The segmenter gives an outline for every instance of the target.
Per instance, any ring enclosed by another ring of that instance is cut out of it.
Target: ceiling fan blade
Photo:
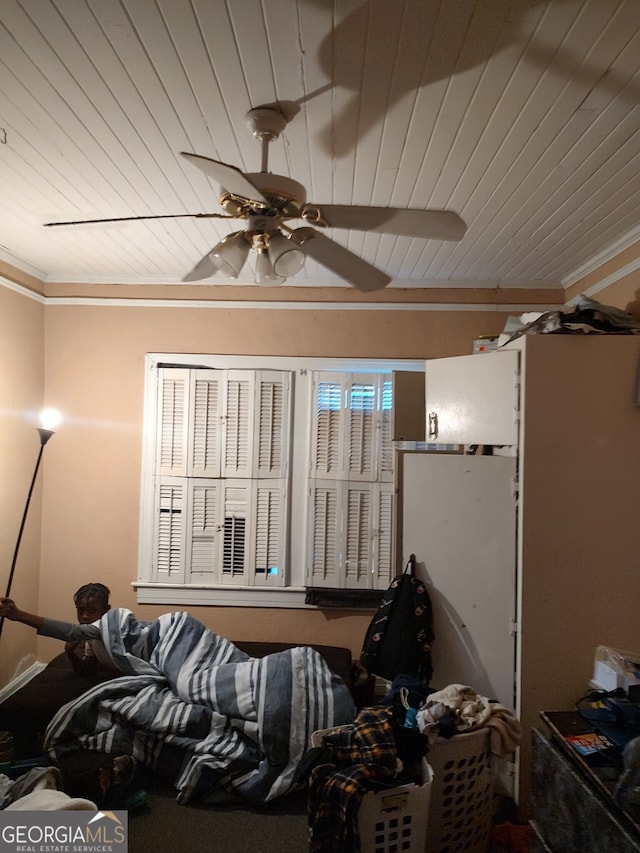
[[[217,272],[219,268],[216,264],[212,256],[213,249],[212,251],[208,253],[197,263],[193,269],[182,278],[182,282],[187,282],[198,281],[212,276]]]
[[[186,218],[233,218],[224,214],[214,213],[198,213],[194,214],[177,214],[155,215],[147,215],[93,219],[73,221],[47,222],[42,224],[46,227],[96,224],[113,223],[146,220]]]
[[[329,227],[371,231],[395,235],[457,241],[463,238],[466,231],[466,225],[458,215],[449,211],[338,205],[318,205],[319,218],[317,224]]]
[[[325,235],[309,227],[302,227],[292,231],[292,237],[300,246],[305,254],[312,258],[361,291],[368,292],[384,288],[392,280],[386,274]]]
[[[203,171],[209,177],[213,179],[224,189],[233,194],[269,207],[269,203],[262,194],[238,168],[203,156],[181,151],[181,155]]]

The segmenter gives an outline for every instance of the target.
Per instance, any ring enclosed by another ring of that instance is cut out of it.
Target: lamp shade
[[[305,261],[305,255],[298,245],[288,238],[281,231],[269,231],[268,247],[269,259],[277,276],[285,278],[294,275],[302,269]]]
[[[61,413],[57,410],[50,408],[48,408],[41,411],[39,415],[39,420],[42,427],[49,430],[54,430],[60,423],[62,419]]]
[[[256,266],[255,270],[256,278],[256,283],[263,285],[275,284],[279,284],[285,281],[283,277],[276,274],[274,270],[268,253],[265,248],[259,248],[257,251]]]
[[[214,260],[215,265],[224,273],[234,280],[238,277],[246,261],[250,248],[250,244],[246,238],[244,231],[239,231],[231,234],[226,237],[216,245],[210,254]]]

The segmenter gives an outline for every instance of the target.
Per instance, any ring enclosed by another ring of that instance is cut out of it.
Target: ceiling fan
[[[219,184],[219,204],[226,213],[167,214],[45,223],[46,227],[56,226],[167,218],[221,218],[246,221],[245,227],[226,236],[198,262],[181,281],[188,282],[209,278],[220,271],[234,280],[239,276],[251,249],[256,252],[255,279],[258,284],[278,284],[300,271],[308,256],[359,290],[367,292],[384,288],[391,280],[388,275],[319,231],[318,227],[370,231],[394,235],[457,241],[465,235],[466,225],[458,215],[450,211],[307,203],[305,188],[294,179],[268,172],[268,145],[281,134],[289,120],[277,106],[268,105],[251,109],[246,115],[247,126],[262,145],[261,172],[244,173],[234,166],[196,154],[181,152],[182,156]],[[286,222],[297,219],[308,224],[292,229]]]

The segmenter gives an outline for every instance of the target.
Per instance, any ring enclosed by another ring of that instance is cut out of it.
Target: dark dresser
[[[534,815],[531,824],[533,831],[532,853],[630,853],[640,853],[640,824],[634,816],[621,809],[613,798],[613,791],[622,768],[620,756],[606,754],[583,757],[566,738],[593,732],[593,728],[575,712],[542,712],[540,726],[532,730],[531,800]]]

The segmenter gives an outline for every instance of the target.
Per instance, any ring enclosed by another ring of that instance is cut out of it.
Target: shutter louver
[[[371,487],[365,485],[361,487],[348,487],[347,494],[346,529],[345,541],[346,549],[345,574],[347,587],[367,587],[370,579],[372,566],[371,543]]]
[[[159,445],[158,461],[159,465],[159,473],[169,475],[186,476],[187,421],[188,406],[187,408],[188,371],[182,370],[170,372],[160,368],[159,373],[160,416],[158,441]]]
[[[204,477],[202,476],[214,477],[219,476],[220,470],[219,436],[220,428],[220,378],[216,371],[193,371],[193,385],[191,419],[192,442],[190,475]]]
[[[348,472],[347,477],[351,479],[371,481],[375,479],[375,429],[376,407],[376,386],[370,383],[354,382],[350,384],[347,416],[349,425],[348,445],[346,467]]]
[[[223,565],[223,573],[225,577],[234,580],[244,577],[245,542],[246,530],[246,520],[243,516],[230,515],[225,517],[224,524]]]
[[[219,488],[219,483],[215,481],[198,480],[192,483],[190,528],[191,532],[191,549],[189,565],[189,572],[191,581],[207,581],[212,582],[216,581],[217,559],[217,539]]]
[[[391,380],[384,380],[382,384],[381,397],[381,417],[380,460],[380,480],[387,482],[392,481],[394,474],[394,449],[392,437],[393,423],[393,388]]]
[[[288,374],[276,374],[265,371],[257,373],[256,404],[256,418],[257,422],[255,455],[257,467],[256,474],[259,478],[281,478],[285,476],[289,460],[284,448],[288,448],[288,427],[290,403],[290,389]]]
[[[344,390],[342,384],[335,382],[321,381],[317,382],[315,437],[315,452],[312,466],[317,477],[340,476],[342,467],[341,450],[342,445],[341,436],[343,418],[343,398]]]
[[[318,485],[312,487],[311,498],[311,510],[310,514],[312,527],[311,535],[312,551],[310,562],[311,570],[311,585],[323,586],[338,586],[338,573],[340,556],[338,552],[338,492],[336,484],[324,486]]]
[[[378,509],[375,563],[376,569],[373,586],[379,589],[386,589],[390,584],[396,574],[394,570],[392,529],[393,521],[394,495],[393,486],[380,486],[378,497]]]
[[[157,527],[155,538],[154,570],[158,581],[165,582],[171,581],[178,582],[184,582],[184,554],[186,515],[185,510],[185,498],[186,482],[177,483],[160,483],[158,490],[158,502],[156,520]]]
[[[251,469],[250,450],[253,433],[251,398],[252,381],[248,378],[241,379],[229,378],[227,385],[227,393],[225,419],[224,475],[228,477],[236,477],[241,478],[251,476]]]
[[[282,489],[280,484],[267,485],[258,483],[256,492],[254,569],[256,582],[260,584],[272,584],[277,585],[281,582],[283,569],[282,536]]]
[[[225,486],[223,536],[222,575],[223,583],[236,583],[246,582],[246,568],[247,512],[249,504],[250,484],[231,484],[227,482]]]

